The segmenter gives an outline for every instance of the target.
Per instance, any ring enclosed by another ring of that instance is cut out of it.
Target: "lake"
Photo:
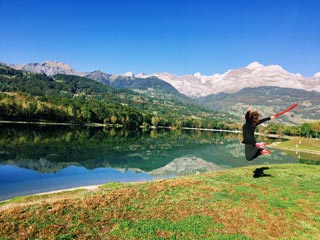
[[[144,132],[139,131],[131,132],[121,129],[90,127],[26,125],[0,124],[0,201],[18,196],[82,186],[103,184],[109,182],[130,182],[145,181],[226,169],[256,164],[295,163],[300,161],[295,153],[289,154],[276,149],[271,149],[272,155],[266,156],[264,155],[249,163],[245,160],[243,148],[241,142],[241,134],[237,134],[206,131],[173,131],[161,129]],[[265,141],[272,142],[271,139],[259,139]]]

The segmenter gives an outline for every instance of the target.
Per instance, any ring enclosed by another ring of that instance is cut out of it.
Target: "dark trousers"
[[[249,144],[245,144],[245,156],[248,161],[250,161],[254,159],[260,155],[261,155],[261,149],[258,148],[254,145]]]

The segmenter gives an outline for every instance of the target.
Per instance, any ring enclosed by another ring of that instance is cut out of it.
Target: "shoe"
[[[266,146],[268,144],[265,142],[260,142],[262,143],[257,143],[255,144],[257,148],[262,148]]]
[[[271,154],[271,151],[266,149],[262,149],[264,150],[261,150],[261,153],[262,155],[267,154]]]

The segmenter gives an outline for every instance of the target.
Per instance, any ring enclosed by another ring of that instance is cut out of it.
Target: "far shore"
[[[0,120],[0,123],[13,124],[22,124],[29,125],[27,124],[34,125],[48,125],[65,126],[86,126],[99,127],[103,127],[107,126],[105,124],[97,123],[80,123],[64,122],[66,123],[60,122],[55,122],[37,121],[14,121]]]
[[[0,123],[13,124],[38,125],[42,125],[69,126],[84,126],[95,127],[120,128],[124,127],[120,124],[114,124],[114,125],[109,123],[105,124],[101,123],[86,123],[64,122],[58,122],[36,121],[18,121],[0,120]],[[220,132],[233,133],[238,134],[242,133],[242,131],[238,129],[233,130],[223,129],[207,128],[185,127],[181,127],[182,130],[190,130],[203,131]],[[297,136],[291,136],[274,134],[270,134],[260,133],[257,132],[254,134],[266,137],[274,138],[289,139],[296,137]],[[148,128],[153,129],[165,129],[176,130],[176,128],[169,126],[151,126]],[[140,126],[141,130],[144,126]]]
[[[34,125],[43,125],[68,126],[80,126],[99,127],[122,128],[122,124],[118,124],[112,125],[114,124],[93,123],[86,123],[58,122],[34,121],[16,121],[0,120],[0,123],[13,124],[22,124],[29,125],[27,124]],[[223,132],[230,133],[234,133],[238,134],[243,132],[242,131],[237,129],[235,130],[220,129],[208,128],[203,128],[185,127],[181,127],[182,130],[191,130],[202,131]],[[268,137],[281,138],[286,138],[285,136],[281,136],[272,134],[265,134],[255,133],[258,135],[263,135]],[[150,126],[150,129],[158,129],[156,128],[163,129],[176,129],[176,128],[165,126]],[[144,126],[140,126],[141,129]]]

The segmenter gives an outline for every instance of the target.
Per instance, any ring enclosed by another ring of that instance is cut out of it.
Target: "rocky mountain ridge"
[[[302,89],[308,91],[316,91],[320,92],[320,73],[316,73],[313,77],[305,77],[300,74],[293,74],[288,72],[278,65],[274,65],[264,66],[258,62],[254,62],[243,68],[229,70],[225,73],[221,74],[216,74],[209,76],[202,76],[199,72],[192,75],[179,76],[168,73],[160,73],[150,74],[168,82],[180,92],[191,97],[201,97],[222,92],[229,93],[235,93],[242,89],[250,87],[272,86],[298,89]],[[149,77],[150,75],[141,74],[137,77]]]
[[[58,74],[63,74],[80,76],[84,76],[88,73],[82,73],[77,71],[72,68],[67,64],[63,62],[51,61],[44,61],[46,62],[37,63],[19,64],[21,65],[15,64],[11,64],[3,63],[3,64],[16,69],[21,70],[28,71],[36,73],[43,73],[49,76],[52,76]]]
[[[134,75],[131,71],[122,75],[118,75],[106,73],[99,71],[95,71],[88,73],[78,72],[65,63],[52,61],[47,61],[42,63],[35,63],[19,65],[7,64],[7,65],[17,69],[40,73],[44,73],[50,76],[60,73],[70,75],[85,76],[92,79],[106,83],[121,79],[129,81],[139,79],[155,77],[164,81],[170,84],[181,93],[187,96],[195,98],[202,97],[223,92],[228,93],[234,93],[246,88],[251,87],[272,86],[306,90],[307,91],[315,91],[320,92],[320,71],[311,77],[306,77],[299,74],[290,73],[278,65],[273,65],[265,66],[257,62],[254,62],[244,67],[237,69],[231,69],[222,74],[215,74],[208,76],[204,76],[198,72],[192,75],[185,75],[179,76],[171,73],[163,72],[148,74],[141,73]]]

